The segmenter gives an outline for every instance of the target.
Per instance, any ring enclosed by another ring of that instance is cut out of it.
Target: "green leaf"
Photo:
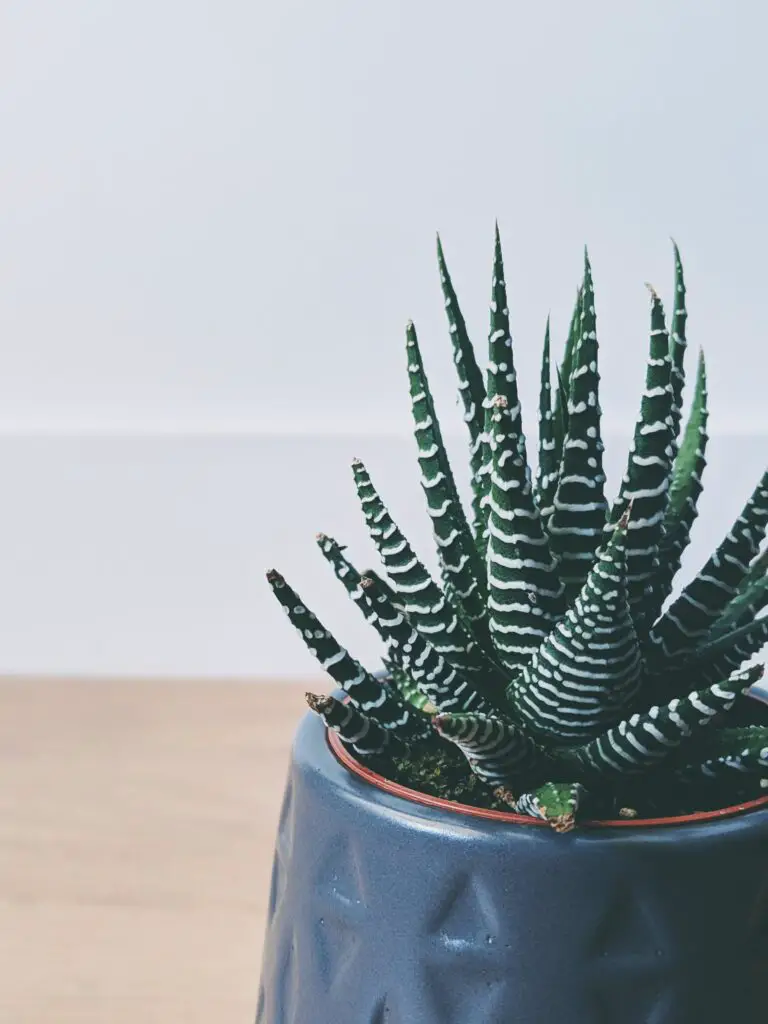
[[[686,292],[682,262],[677,244],[673,242],[675,267],[674,298],[670,337],[671,379],[673,389],[672,414],[672,438],[673,450],[676,450],[681,421],[682,399],[685,381],[684,360],[687,347],[686,330],[687,319]]]
[[[634,509],[630,523],[627,551],[629,601],[639,630],[651,615],[653,605],[647,592],[659,566],[659,552],[664,533],[664,521],[672,472],[672,422],[673,388],[670,378],[669,342],[663,306],[655,292],[649,288],[651,295],[650,351],[647,365],[645,386],[626,470],[617,499],[611,511],[610,522],[616,523],[631,501]]]
[[[748,625],[768,604],[768,575],[749,584],[746,588],[742,587],[726,607],[722,615],[715,623],[707,637],[707,644],[722,638],[732,631]]]
[[[572,315],[562,363],[557,371],[558,385],[555,396],[554,425],[554,435],[555,443],[554,450],[556,465],[560,466],[562,459],[564,439],[568,428],[568,408],[570,396],[571,378],[574,354],[581,334],[581,325],[583,294],[582,285],[577,290],[576,301]]]
[[[480,508],[481,486],[478,482],[482,467],[482,448],[484,429],[484,415],[485,389],[482,377],[446,263],[441,242],[438,236],[437,242],[438,260],[441,282],[450,329],[454,361],[459,381],[459,392],[464,410],[464,419],[470,434],[470,467],[473,484],[473,508],[475,537],[481,537],[484,527],[484,519]]]
[[[413,324],[409,323],[406,329],[409,385],[415,436],[421,473],[421,485],[427,501],[444,582],[465,617],[483,632],[487,629],[487,621],[485,568],[478,552],[460,500],[442,436]]]
[[[336,576],[344,585],[349,595],[360,610],[368,623],[376,629],[382,639],[386,642],[387,636],[374,610],[371,602],[364,592],[362,585],[362,576],[348,559],[343,554],[344,548],[333,539],[324,534],[316,534],[316,540],[321,551],[333,569]]]
[[[582,295],[580,333],[573,356],[568,413],[568,428],[563,447],[553,513],[548,522],[552,546],[560,562],[560,575],[566,587],[566,597],[574,596],[584,583],[602,539],[607,509],[604,493],[605,476],[602,464],[603,444],[600,431],[598,352],[593,282],[590,263],[585,250],[584,281]]]
[[[694,673],[705,682],[713,682],[740,668],[749,659],[755,656],[768,641],[768,618],[761,618],[749,622],[719,637],[715,640],[699,648],[680,670],[681,675],[688,675]]]
[[[690,763],[697,765],[709,760],[730,756],[735,756],[740,753],[747,755],[761,754],[764,747],[768,746],[768,726],[762,725],[737,726],[704,731],[686,746],[685,753]]]
[[[663,706],[654,706],[646,713],[633,715],[574,752],[585,768],[608,780],[628,774],[637,774],[654,769],[685,741],[719,719],[720,715],[731,708],[739,695],[759,677],[761,671],[754,669],[732,675],[726,682],[717,683],[708,688],[693,691],[687,697],[675,699]]]
[[[492,454],[488,551],[489,621],[490,633],[497,658],[510,672],[529,660],[563,610],[563,589],[534,500],[530,481],[520,450],[520,409],[509,409],[506,397],[498,394],[491,401],[488,435]]]
[[[347,694],[357,709],[385,730],[394,731],[406,742],[422,739],[429,735],[427,721],[420,714],[387,689],[382,682],[366,671],[335,639],[278,572],[271,570],[267,575],[268,582],[289,619],[321,666]]]
[[[492,712],[492,707],[481,693],[437,651],[433,644],[424,638],[391,603],[385,594],[371,578],[363,577],[362,586],[372,605],[384,632],[390,656],[400,670],[408,675],[430,703],[438,709],[452,712],[463,711]],[[491,684],[492,677],[485,676],[480,684],[487,687]]]
[[[627,600],[625,547],[629,514],[626,513],[598,558],[574,603],[557,623],[530,662],[508,687],[508,696],[534,735],[558,745],[583,741],[619,719],[622,710],[637,694],[642,666],[639,647]]]
[[[731,529],[702,570],[683,592],[651,630],[649,654],[656,668],[661,663],[679,662],[696,649],[737,592],[744,578],[748,574],[750,563],[758,552],[768,525],[768,470],[766,472]]]
[[[506,399],[510,415],[518,426],[519,455],[525,467],[526,474],[531,478],[527,462],[525,439],[522,428],[521,411],[513,353],[513,345],[510,329],[508,303],[499,230],[497,225],[495,231],[495,240],[492,297],[490,310],[489,355],[487,371],[482,474],[482,504],[485,528],[483,536],[487,545],[488,521],[493,457],[489,441],[493,411],[493,399],[499,394]]]
[[[578,782],[548,782],[531,792],[521,795],[517,800],[515,808],[519,813],[545,820],[559,833],[567,833],[573,829],[577,813],[584,794],[584,787]]]
[[[707,782],[714,783],[734,781],[742,782],[750,778],[768,779],[768,727],[755,727],[739,729],[723,729],[714,734],[704,749],[699,745],[695,752],[698,759],[675,770],[675,780],[693,783]]]
[[[768,572],[768,546],[752,560],[749,571],[742,582],[740,589],[740,593],[746,590],[756,583],[762,580]]]
[[[308,705],[312,710],[323,718],[327,726],[338,734],[346,745],[363,758],[380,756],[391,752],[393,746],[397,746],[397,736],[381,727],[372,717],[363,713],[351,704],[345,704],[333,697],[308,693],[305,696]]]
[[[416,628],[427,635],[432,646],[463,672],[475,673],[487,670],[487,660],[476,642],[462,624],[458,616],[394,522],[376,490],[364,465],[360,460],[354,460],[353,465],[355,484],[369,530],[396,593],[402,596],[406,615]]]
[[[559,460],[555,449],[556,445],[552,403],[550,347],[550,321],[547,317],[542,362],[539,404],[539,448],[535,498],[542,523],[546,525],[554,509],[554,502],[559,472]]]
[[[660,547],[659,566],[653,580],[654,611],[658,614],[664,602],[671,592],[674,579],[681,566],[682,555],[689,544],[692,526],[698,514],[698,500],[702,490],[702,477],[706,465],[707,429],[708,413],[706,367],[702,351],[699,358],[693,403],[685,429],[683,441],[675,458],[667,508],[664,519],[664,532]]]
[[[441,736],[456,745],[466,757],[473,772],[487,784],[496,787],[510,785],[520,774],[532,770],[542,754],[534,741],[514,723],[495,717],[479,714],[441,714],[432,719],[434,727]]]
[[[572,315],[561,368],[562,377],[565,387],[562,395],[563,405],[567,406],[571,393],[571,379],[574,361],[575,353],[581,338],[584,313],[584,281],[577,289],[577,296]]]
[[[399,668],[394,661],[384,658],[383,662],[392,686],[397,689],[403,699],[412,704],[418,709],[423,711],[430,706],[428,699],[420,690],[407,673]]]

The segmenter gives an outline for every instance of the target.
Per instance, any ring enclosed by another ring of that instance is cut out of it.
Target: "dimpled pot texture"
[[[408,800],[373,785],[342,765],[329,747],[322,721],[309,714],[301,723],[295,741],[277,842],[256,1024],[728,1024],[764,1024],[768,1017],[768,810],[765,806],[732,816],[686,824],[584,829],[563,836],[537,825],[485,819]]]

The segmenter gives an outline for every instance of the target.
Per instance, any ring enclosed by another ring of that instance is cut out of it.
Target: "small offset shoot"
[[[547,822],[557,833],[568,834],[583,820],[669,817],[711,811],[756,799],[768,793],[768,706],[754,690],[764,670],[757,659],[768,639],[768,470],[741,506],[734,494],[733,524],[704,566],[682,588],[674,586],[698,513],[708,443],[708,385],[703,353],[692,371],[692,392],[686,409],[687,297],[681,254],[674,245],[673,301],[666,310],[657,291],[649,287],[648,359],[631,448],[617,494],[609,495],[603,467],[598,330],[592,263],[586,252],[574,310],[558,354],[556,325],[547,318],[538,391],[538,444],[527,443],[500,234],[496,228],[486,372],[472,344],[442,243],[438,240],[438,267],[468,446],[469,501],[464,502],[454,479],[415,326],[408,322],[404,349],[418,472],[436,550],[434,574],[408,538],[407,525],[396,522],[363,463],[355,458],[351,471],[363,519],[381,563],[379,570],[355,568],[342,541],[318,533],[317,544],[330,569],[385,646],[384,671],[362,666],[275,570],[266,577],[285,614],[341,695],[306,694],[307,703],[356,759],[416,791],[475,806],[510,811]]]

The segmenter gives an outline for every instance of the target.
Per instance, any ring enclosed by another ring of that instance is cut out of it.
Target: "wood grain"
[[[292,733],[303,709],[303,686],[288,683],[56,681],[0,681],[0,1021],[18,1024],[161,1024],[252,1024],[255,1010],[272,846]]]

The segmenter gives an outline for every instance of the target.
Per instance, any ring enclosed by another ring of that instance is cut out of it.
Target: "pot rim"
[[[336,732],[326,729],[326,741],[332,753],[341,765],[367,783],[389,794],[419,805],[471,817],[533,827],[549,827],[549,822],[521,814],[476,807],[447,799],[429,795],[388,779],[365,766],[349,752]],[[669,827],[701,822],[709,822],[746,813],[768,806],[768,794],[750,801],[710,811],[675,816],[654,818],[587,820],[579,822],[579,827],[591,829]]]

